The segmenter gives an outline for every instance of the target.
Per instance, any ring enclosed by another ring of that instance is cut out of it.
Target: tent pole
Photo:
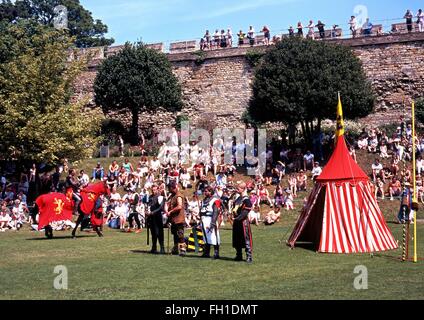
[[[412,144],[413,142],[412,150],[413,172],[413,203],[418,203],[417,197],[416,178],[416,150],[415,133],[416,135],[415,128],[415,104],[413,100],[412,105]],[[414,253],[413,262],[417,264],[417,218],[417,210],[414,209],[413,219],[414,225]]]

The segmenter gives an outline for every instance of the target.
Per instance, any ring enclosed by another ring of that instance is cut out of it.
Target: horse
[[[93,228],[96,232],[99,237],[104,236],[101,230],[103,223],[103,214],[101,211],[102,206],[98,198],[102,195],[110,195],[110,191],[106,181],[91,184],[81,190],[81,201],[77,209],[79,214],[75,227],[72,232],[72,238],[76,239],[76,231],[78,227],[81,223],[84,217],[91,214],[91,220]]]
[[[53,229],[51,225],[52,222],[68,220],[72,220],[72,216],[73,208],[74,204],[71,197],[62,193],[52,192],[52,193],[40,195],[36,200],[32,213],[33,217],[39,212],[38,225],[38,230],[44,229],[46,237],[49,239],[53,239]]]

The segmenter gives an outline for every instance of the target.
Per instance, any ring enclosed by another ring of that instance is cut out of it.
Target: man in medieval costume
[[[247,193],[246,183],[240,182],[237,186],[237,190],[239,197],[235,200],[233,210],[232,209],[233,217],[233,246],[236,250],[236,254],[235,261],[243,261],[242,252],[243,247],[246,253],[246,259],[247,263],[252,263],[252,236],[250,224],[248,217],[249,213],[252,209],[252,204]]]
[[[165,199],[160,193],[160,191],[157,185],[153,185],[152,188],[153,195],[149,197],[148,207],[147,212],[147,224],[151,231],[152,237],[152,244],[151,253],[156,254],[157,252],[157,242],[159,239],[160,250],[160,254],[165,254],[164,241],[164,236],[163,219],[162,215],[164,211],[165,203]]]
[[[180,192],[178,188],[176,181],[171,181],[168,187],[170,194],[170,199],[168,205],[168,209],[166,213],[171,224],[171,233],[173,234],[174,242],[174,246],[171,253],[175,255],[186,256],[186,245],[184,237],[185,216],[185,212],[184,197]]]
[[[215,190],[210,186],[204,189],[204,193],[205,197],[203,201],[200,209],[200,213],[202,229],[204,237],[205,245],[202,257],[210,258],[210,253],[211,245],[215,246],[214,247],[214,259],[219,259],[219,249],[220,243],[219,224],[220,224],[218,220],[220,216],[221,208],[221,201],[217,198],[213,196]]]

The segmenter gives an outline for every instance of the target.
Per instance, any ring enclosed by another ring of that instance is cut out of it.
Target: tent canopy
[[[325,253],[360,253],[382,251],[396,249],[398,246],[385,221],[374,195],[371,190],[368,176],[364,172],[352,158],[347,149],[344,137],[340,136],[333,154],[327,165],[318,179],[306,205],[302,212],[294,229],[288,241],[289,246],[294,247],[297,242],[310,242],[314,244],[317,251]]]
[[[321,183],[330,182],[358,182],[362,181],[365,182],[370,181],[368,177],[365,173],[353,159],[350,155],[345,142],[344,136],[339,136],[336,147],[328,163],[323,170],[321,174],[317,179],[317,182]]]

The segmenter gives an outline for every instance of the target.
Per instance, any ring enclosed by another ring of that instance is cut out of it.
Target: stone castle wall
[[[215,122],[217,126],[226,127],[242,126],[241,117],[247,106],[251,93],[250,85],[253,78],[253,70],[244,56],[250,48],[232,48],[205,52],[202,63],[196,63],[197,55],[189,52],[167,55],[173,66],[173,70],[182,85],[184,106],[181,114],[188,115],[191,123],[195,124],[204,119]],[[359,121],[365,124],[379,125],[397,121],[400,115],[405,115],[404,105],[409,107],[411,100],[423,95],[424,79],[424,33],[414,33],[413,34],[393,35],[366,38],[331,40],[341,45],[350,46],[354,52],[361,60],[366,74],[371,83],[377,97],[375,113]],[[87,94],[93,99],[92,85],[95,78],[97,68],[102,59],[97,57],[91,62],[87,71],[83,73],[76,84],[77,98],[81,97]],[[141,114],[140,121],[141,126],[160,128],[174,125],[177,114],[160,112],[155,115]],[[130,114],[121,113],[109,115],[119,118],[125,122],[130,122]],[[112,50],[105,50],[104,59]],[[264,50],[265,48],[261,46],[255,50]]]

